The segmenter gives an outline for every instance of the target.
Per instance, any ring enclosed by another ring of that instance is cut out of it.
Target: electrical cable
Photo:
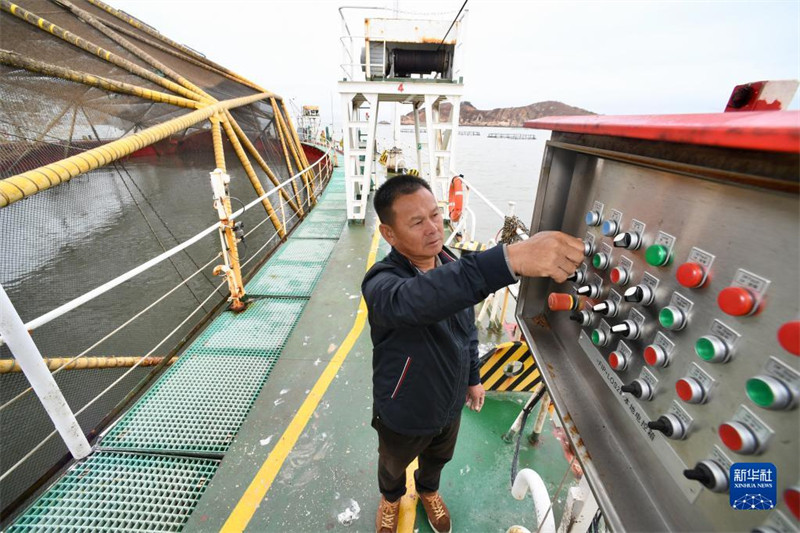
[[[441,48],[445,40],[449,34],[449,33],[469,0],[465,0],[452,22],[446,33],[442,39],[438,47],[437,46],[437,51]]]
[[[518,473],[518,463],[521,440],[527,419],[533,408],[541,399],[546,391],[545,387],[542,386],[535,392],[523,408],[522,412],[523,414],[516,442],[514,455],[512,460],[511,477],[511,485],[513,488],[513,485]]]

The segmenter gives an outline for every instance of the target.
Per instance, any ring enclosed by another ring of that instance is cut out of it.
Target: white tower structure
[[[380,103],[389,102],[409,105],[414,117],[416,160],[407,153],[407,162],[416,163],[420,176],[428,180],[439,202],[446,202],[448,184],[455,171],[455,144],[458,134],[460,104],[463,93],[463,35],[467,11],[446,19],[396,18],[393,11],[381,8],[343,8],[339,10],[342,18],[343,78],[338,84],[343,106],[343,143],[348,215],[349,220],[364,221],[368,195],[375,183],[376,159],[376,135]],[[448,119],[443,122],[439,107],[444,101],[452,105]],[[424,112],[426,131],[421,135],[420,112]],[[356,35],[350,30],[360,28],[363,23],[364,35]],[[377,14],[381,17],[364,17],[365,14]]]

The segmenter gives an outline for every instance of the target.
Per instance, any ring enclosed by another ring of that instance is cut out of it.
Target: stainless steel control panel
[[[607,520],[614,530],[747,531],[761,527],[791,531],[797,529],[797,487],[800,482],[800,358],[798,352],[800,281],[800,208],[797,192],[798,170],[784,157],[774,166],[769,153],[746,153],[664,143],[601,139],[555,132],[546,150],[531,230],[561,230],[584,239],[586,256],[581,275],[561,285],[542,279],[524,279],[516,316],[535,354],[559,414],[578,430],[570,434],[585,471]],[[769,462],[777,465],[778,500],[772,510],[736,511],[729,503],[728,472],[732,462]],[[581,299],[578,310],[552,311],[546,305],[549,293],[568,293]]]

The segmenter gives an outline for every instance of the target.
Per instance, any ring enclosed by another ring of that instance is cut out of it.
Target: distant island
[[[548,116],[589,115],[595,115],[593,112],[556,101],[544,101],[520,107],[498,108],[490,110],[481,110],[476,108],[468,101],[461,102],[459,125],[466,126],[517,127],[522,127],[525,121]],[[452,105],[444,102],[440,107],[441,120],[449,120]],[[401,117],[401,124],[405,125],[414,124],[413,113],[409,113]],[[420,111],[420,122],[424,123],[425,112]]]

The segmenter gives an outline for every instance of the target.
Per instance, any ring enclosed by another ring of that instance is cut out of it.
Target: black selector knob
[[[591,321],[591,314],[585,310],[580,310],[582,311],[577,311],[573,313],[569,317],[569,319],[578,322],[581,326],[588,325]]]
[[[718,464],[714,461],[710,460],[702,460],[696,464],[694,468],[684,470],[683,475],[688,479],[697,481],[710,490],[714,492],[727,492],[729,484],[728,473]]]
[[[661,416],[655,421],[651,421],[647,424],[650,429],[656,430],[661,432],[667,436],[671,436],[673,432],[673,427],[665,416]]]
[[[621,391],[633,395],[635,398],[643,400],[648,400],[652,399],[653,391],[650,385],[642,379],[635,379],[634,381],[621,387]]]
[[[568,281],[574,282],[580,284],[581,282],[582,284],[585,279],[585,272],[582,270],[576,270],[573,274],[568,277],[567,280]]]
[[[661,415],[656,421],[651,421],[647,424],[649,428],[660,432],[671,439],[682,439],[686,434],[686,430],[682,422],[673,414]]]
[[[625,301],[635,303],[640,303],[644,305],[648,305],[653,302],[654,297],[652,289],[649,286],[642,284],[630,288],[625,291],[624,296]]]

